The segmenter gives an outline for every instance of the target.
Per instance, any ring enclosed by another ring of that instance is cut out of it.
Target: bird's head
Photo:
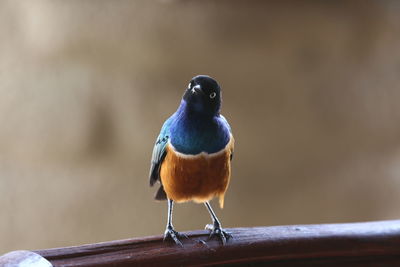
[[[187,107],[192,111],[210,115],[215,115],[220,112],[221,104],[221,91],[220,87],[216,81],[212,78],[208,76],[204,75],[199,75],[194,77],[193,77],[189,83],[187,88],[184,94],[183,99],[187,103]]]

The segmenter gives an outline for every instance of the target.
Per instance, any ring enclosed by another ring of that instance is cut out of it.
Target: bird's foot
[[[214,236],[217,236],[221,241],[224,246],[228,240],[233,237],[232,236],[229,232],[224,231],[221,227],[220,224],[207,224],[205,228],[205,229],[210,230],[210,234],[208,239],[210,239]]]
[[[166,239],[171,239],[178,245],[182,247],[183,247],[183,245],[180,240],[180,238],[184,237],[185,238],[189,238],[184,234],[182,234],[174,230],[173,227],[167,227],[165,232],[164,235],[164,241],[168,240]]]

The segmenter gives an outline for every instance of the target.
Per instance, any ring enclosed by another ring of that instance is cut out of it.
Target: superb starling
[[[193,77],[185,91],[178,109],[171,117],[166,120],[156,141],[153,151],[150,172],[150,185],[152,186],[159,180],[160,186],[155,196],[155,200],[168,200],[168,220],[163,240],[170,238],[177,244],[183,246],[179,239],[183,235],[174,230],[172,219],[173,203],[191,201],[205,204],[211,216],[213,225],[206,225],[206,229],[210,230],[210,237],[218,236],[223,244],[232,236],[221,228],[221,224],[211,207],[209,201],[215,197],[219,197],[219,204],[223,209],[224,201],[224,196],[229,183],[231,171],[231,162],[233,154],[234,142],[230,127],[226,119],[220,114],[221,106],[221,88],[213,78],[203,75]]]

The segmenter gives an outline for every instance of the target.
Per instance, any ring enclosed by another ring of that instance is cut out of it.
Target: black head
[[[212,78],[208,76],[204,75],[199,75],[192,78],[184,94],[183,99],[187,102],[187,106],[191,111],[198,112],[211,115],[215,115],[219,113],[221,106],[221,91],[220,87],[216,81]]]

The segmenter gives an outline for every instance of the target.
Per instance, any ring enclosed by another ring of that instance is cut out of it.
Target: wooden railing
[[[71,247],[40,250],[31,252],[23,251],[13,252],[0,257],[0,265],[5,262],[17,264],[24,259],[36,257],[36,261],[49,261],[48,265],[37,265],[41,266],[196,266],[211,265],[260,266],[268,263],[268,266],[384,266],[400,266],[400,220],[394,221],[385,221],[358,223],[310,225],[261,227],[249,228],[237,228],[227,229],[235,236],[223,247],[218,240],[207,240],[208,232],[200,230],[186,233],[190,238],[183,240],[183,248],[170,242],[164,243],[161,236],[137,238]]]

